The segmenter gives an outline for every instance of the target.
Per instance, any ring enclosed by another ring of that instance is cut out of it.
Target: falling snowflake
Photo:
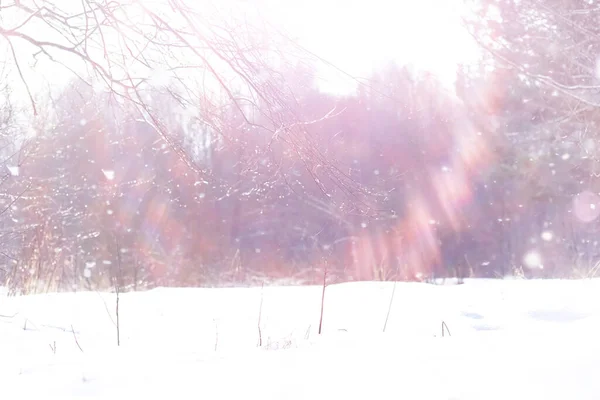
[[[113,180],[115,177],[115,171],[113,170],[108,170],[102,169],[102,171],[107,180]]]
[[[19,176],[20,170],[19,166],[7,166],[8,169],[10,174],[13,176]]]
[[[551,241],[553,238],[554,237],[552,232],[550,231],[545,231],[541,234],[541,238],[545,241]]]

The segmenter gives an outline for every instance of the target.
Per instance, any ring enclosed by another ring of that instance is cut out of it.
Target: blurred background
[[[159,286],[213,286],[270,283],[311,284],[321,282],[326,271],[328,282],[367,280],[414,280],[438,283],[446,278],[488,277],[573,278],[594,277],[598,268],[599,163],[596,135],[600,102],[597,59],[600,40],[597,8],[590,2],[521,0],[477,1],[254,1],[203,2],[181,1],[22,1],[2,2],[0,24],[2,53],[1,88],[0,283],[16,293],[119,287],[127,291]]]

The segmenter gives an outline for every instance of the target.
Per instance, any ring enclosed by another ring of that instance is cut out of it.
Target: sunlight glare
[[[299,2],[264,0],[272,6],[266,16],[279,23],[277,25],[297,37],[299,42],[317,54],[355,76],[363,76],[393,60],[400,63],[409,63],[435,74],[444,83],[450,84],[454,83],[457,65],[475,60],[477,53],[475,45],[460,24],[460,18],[464,5],[457,1],[429,0],[400,2],[351,0],[342,4],[333,0],[310,0]],[[324,84],[333,91],[344,90],[336,85],[343,84],[333,76],[324,75]]]

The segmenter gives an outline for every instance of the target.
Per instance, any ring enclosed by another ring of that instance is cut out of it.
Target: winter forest
[[[596,275],[600,253],[598,243],[600,152],[597,133],[600,102],[600,12],[593,1],[482,0],[469,3],[457,23],[477,50],[476,60],[457,64],[451,84],[409,62],[389,59],[365,76],[355,76],[266,22],[248,17],[249,2],[239,2],[228,15],[213,4],[200,9],[180,0],[159,2],[91,0],[53,1],[7,0],[0,4],[1,77],[0,284],[16,295],[77,290],[142,290],[159,286],[207,286],[254,285],[266,282],[313,284],[355,281],[432,281],[439,278],[487,277],[582,278]],[[333,71],[351,83],[351,91],[324,90],[320,83],[322,70]],[[47,68],[69,78],[59,85],[37,84],[36,73]]]

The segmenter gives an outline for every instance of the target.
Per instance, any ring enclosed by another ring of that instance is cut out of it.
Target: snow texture
[[[415,283],[397,283],[386,332],[382,332],[394,283],[348,283],[327,287],[322,336],[317,335],[321,293],[321,287],[280,287],[208,289],[155,289],[147,292],[120,294],[121,347],[116,347],[115,294],[87,292],[0,298],[0,394],[7,399],[69,399],[80,398],[113,399],[132,398],[220,399],[253,398],[264,400],[295,399],[409,399],[413,400],[598,399],[600,392],[600,343],[597,339],[600,326],[600,280],[563,281],[469,280],[463,285],[431,285]],[[262,296],[261,330],[263,347],[259,347],[258,319]],[[442,338],[442,321],[449,330]]]

